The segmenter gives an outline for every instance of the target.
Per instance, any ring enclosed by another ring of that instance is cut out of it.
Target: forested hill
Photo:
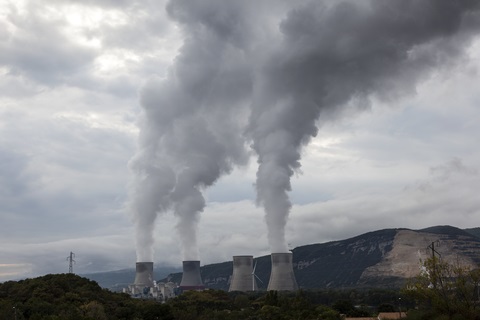
[[[113,292],[102,288],[94,281],[72,274],[49,274],[41,277],[16,281],[8,281],[0,284],[0,320],[23,319],[77,320],[98,319],[142,319],[144,315],[149,314],[154,309],[159,316],[163,313],[169,315],[169,310],[163,309],[153,302],[142,302],[131,298],[127,295]]]
[[[464,263],[473,266],[480,264],[480,240],[477,236],[479,232],[477,228],[463,230],[452,226],[437,226],[420,230],[400,229],[388,229],[370,232],[346,240],[301,246],[293,249],[293,265],[297,281],[300,287],[309,289],[318,288],[400,287],[404,284],[405,280],[418,274],[421,260],[425,260],[431,253],[428,248],[433,243],[444,260],[451,261],[460,260]],[[227,290],[232,272],[232,261],[207,265],[201,268],[202,278],[206,287]],[[256,273],[262,282],[258,282],[259,288],[265,289],[268,284],[271,266],[270,256],[264,256],[253,259],[257,265]],[[180,283],[182,273],[174,273],[169,276],[168,280]]]

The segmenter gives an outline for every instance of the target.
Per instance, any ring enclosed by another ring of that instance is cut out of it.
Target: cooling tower
[[[272,253],[271,256],[272,266],[270,278],[267,290],[286,291],[293,291],[298,289],[298,287],[293,270],[292,259],[293,254],[289,252],[290,253]]]
[[[229,291],[253,291],[257,290],[257,288],[254,276],[253,263],[253,256],[233,256],[233,271],[230,284]]]
[[[136,265],[136,273],[135,278],[134,285],[138,287],[153,287],[153,262],[137,262]]]
[[[185,290],[203,290],[204,288],[200,272],[200,261],[183,261],[183,272],[182,279],[180,285],[180,289]]]

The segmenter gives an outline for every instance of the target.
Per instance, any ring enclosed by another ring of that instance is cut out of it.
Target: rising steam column
[[[272,268],[269,283],[267,289],[268,291],[272,290],[281,291],[293,291],[298,290],[298,286],[295,277],[293,269],[292,259],[293,255],[291,252],[286,253],[271,253]]]

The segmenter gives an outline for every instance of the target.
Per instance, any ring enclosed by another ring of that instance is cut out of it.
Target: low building
[[[402,319],[407,317],[406,313],[404,312],[381,312],[375,317],[347,317],[342,319],[347,320],[389,320]]]
[[[390,320],[406,318],[407,316],[405,312],[381,312],[380,314],[379,312],[377,319],[380,320]]]

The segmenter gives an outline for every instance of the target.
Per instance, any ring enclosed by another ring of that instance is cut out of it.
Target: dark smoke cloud
[[[366,107],[372,97],[392,100],[414,92],[416,84],[434,71],[457,63],[478,31],[479,14],[477,1],[424,0],[420,1],[397,0],[389,1],[306,1],[257,4],[249,1],[171,1],[167,7],[170,16],[181,25],[186,40],[166,79],[150,83],[142,93],[142,116],[139,152],[131,164],[136,173],[132,200],[137,228],[137,251],[153,244],[153,223],[157,214],[172,208],[179,219],[178,228],[185,258],[196,258],[196,222],[205,205],[202,190],[216,182],[221,175],[229,173],[234,165],[245,163],[246,157],[245,143],[249,141],[259,158],[256,185],[258,203],[265,208],[269,242],[272,252],[286,252],[285,229],[291,205],[288,193],[291,189],[290,178],[300,169],[302,148],[318,133],[318,128],[323,122],[346,113],[352,105],[359,110]],[[148,258],[140,253],[138,259]]]

